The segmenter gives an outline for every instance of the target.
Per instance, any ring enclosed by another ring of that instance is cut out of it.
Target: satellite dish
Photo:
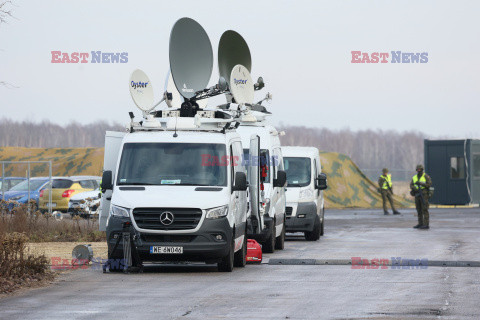
[[[183,98],[178,91],[176,87],[172,77],[171,72],[168,72],[167,77],[165,82],[165,86],[164,91],[165,91],[172,94],[172,98],[171,100],[167,99],[166,100],[167,105],[171,108],[180,108],[180,107],[183,102]]]
[[[178,91],[184,98],[189,99],[195,96],[196,91],[204,90],[207,86],[211,76],[213,65],[213,53],[211,43],[207,34],[200,24],[194,20],[189,18],[182,18],[176,22],[172,29],[170,36],[169,50],[170,68],[175,85]]]
[[[251,56],[249,48],[243,37],[238,33],[232,30],[228,30],[223,33],[219,41],[218,54],[218,64],[220,76],[225,78],[229,83],[232,70],[235,66],[239,64],[245,67],[250,74],[251,70]]]
[[[153,88],[149,79],[147,75],[141,70],[137,69],[132,74],[130,77],[129,87],[131,96],[134,102],[138,108],[144,112],[147,112],[153,109],[154,103],[154,99]]]
[[[230,90],[237,104],[249,104],[253,103],[254,95],[254,85],[248,69],[242,65],[235,65],[231,72],[230,79]]]
[[[76,261],[80,260],[80,262],[88,262],[92,260],[93,256],[93,250],[91,246],[92,245],[78,245],[73,249],[72,254],[72,258],[78,260]]]

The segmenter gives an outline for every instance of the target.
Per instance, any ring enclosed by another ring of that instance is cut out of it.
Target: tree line
[[[361,169],[379,169],[386,167],[392,169],[409,170],[414,170],[416,164],[423,163],[423,140],[425,135],[419,132],[402,132],[375,130],[350,131],[350,129],[334,130],[323,128],[311,128],[296,126],[278,127],[279,131],[285,130],[286,134],[281,137],[282,145],[314,146],[323,151],[336,152],[348,155]],[[84,125],[74,122],[63,126],[46,121],[39,122],[25,121],[19,122],[4,118],[0,120],[0,146],[35,147],[43,148],[62,147],[103,147],[105,131],[125,131],[124,126],[117,123],[108,123],[104,121],[99,121]]]
[[[351,131],[350,129],[332,130],[325,128],[310,128],[295,126],[288,126],[277,129],[285,131],[285,135],[281,137],[281,141],[282,145],[314,146],[318,148],[322,151],[336,152],[348,155],[361,169],[370,169],[366,174],[372,177],[377,176],[382,168],[386,167],[392,170],[414,172],[417,164],[423,163],[424,155],[424,139],[426,135],[420,132],[399,132],[393,131],[371,130]]]

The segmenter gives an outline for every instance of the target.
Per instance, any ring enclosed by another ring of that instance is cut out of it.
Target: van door
[[[251,212],[252,228],[255,233],[259,233],[262,231],[264,223],[263,222],[263,218],[260,214],[259,202],[260,196],[260,186],[259,188],[260,180],[260,137],[257,135],[252,135],[250,139],[250,144],[248,164],[248,170],[249,192],[250,204]]]
[[[121,147],[123,138],[126,133],[120,132],[107,131],[105,138],[104,161],[103,171],[111,170],[113,174],[113,181],[115,181],[116,168]],[[106,231],[106,223],[108,218],[112,194],[112,190],[108,190],[102,195],[101,202],[101,210],[99,220],[99,231]]]
[[[275,216],[277,228],[277,234],[280,235],[282,231],[283,224],[285,219],[286,203],[285,187],[276,187],[273,191],[272,200],[274,203],[270,204],[275,206]],[[271,167],[275,169],[272,170],[273,174],[273,178],[276,179],[278,170],[284,171],[284,167],[282,154],[280,148],[274,148],[273,153],[274,156],[271,160]]]
[[[235,217],[235,227],[236,250],[240,249],[243,242],[243,237],[246,231],[247,198],[247,191],[232,191],[232,198],[230,203],[234,203],[236,208],[233,210],[236,210]],[[240,141],[236,141],[231,144],[230,150],[231,160],[230,159],[231,171],[232,175],[231,182],[232,188],[235,183],[235,177],[237,172],[242,172],[246,174],[245,166],[244,168],[241,158],[243,154],[243,150],[242,145]]]

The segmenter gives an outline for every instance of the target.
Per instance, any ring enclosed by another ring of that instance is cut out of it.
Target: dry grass
[[[49,270],[49,262],[45,255],[35,255],[30,253],[26,247],[29,238],[23,233],[12,232],[12,233],[0,234],[0,293],[8,293],[25,286],[31,286],[41,281],[52,279],[53,275]]]
[[[9,203],[4,201],[0,201],[0,235],[8,233],[17,232],[26,234],[31,242],[63,242],[78,241],[93,242],[105,240],[105,232],[98,231],[98,221],[91,219],[83,219],[77,216],[72,219],[57,220],[53,217],[47,214],[43,214],[26,205],[17,206],[11,211],[6,209]]]

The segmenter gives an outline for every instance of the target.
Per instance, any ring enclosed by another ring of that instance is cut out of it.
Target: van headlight
[[[227,216],[228,212],[228,206],[226,205],[224,206],[208,209],[205,217],[208,219],[214,219]]]
[[[116,217],[129,217],[129,209],[113,205],[111,205],[110,208],[110,215]]]
[[[314,197],[313,191],[309,188],[305,189],[304,189],[299,192],[299,200],[306,200],[310,199]]]

